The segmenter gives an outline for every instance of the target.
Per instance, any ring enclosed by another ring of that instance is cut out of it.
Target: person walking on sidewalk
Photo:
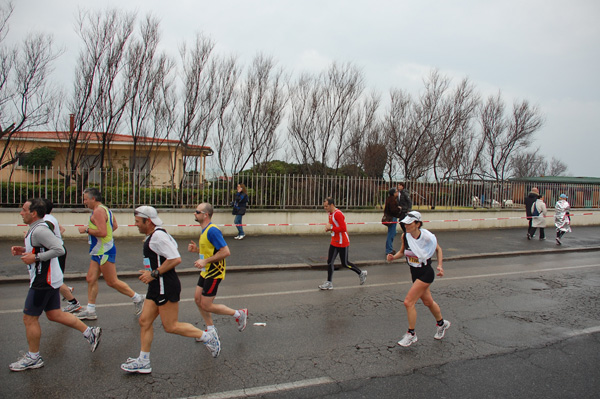
[[[66,265],[67,252],[62,235],[65,230],[59,223],[57,219],[51,214],[54,205],[49,199],[43,198],[46,208],[46,214],[43,219],[54,234],[57,237],[63,242],[64,254],[58,257],[58,259],[63,276],[65,271]],[[68,302],[67,306],[63,308],[64,312],[74,313],[80,311],[82,308],[79,302],[72,293],[72,288],[67,286],[64,281],[59,290],[64,299]]]
[[[210,203],[200,203],[195,210],[195,219],[200,225],[202,229],[198,244],[192,241],[188,244],[188,252],[199,253],[199,259],[195,261],[194,266],[201,270],[194,297],[197,306],[206,324],[207,332],[214,335],[218,341],[218,335],[212,319],[212,314],[228,315],[234,317],[240,333],[246,328],[248,313],[247,308],[234,310],[222,304],[215,304],[214,301],[220,284],[225,277],[226,271],[226,258],[230,255],[230,251],[223,237],[222,233],[216,225],[212,223],[213,207]]]
[[[526,213],[526,216],[528,220],[528,224],[527,239],[529,240],[534,238],[530,233],[532,226],[532,207],[539,197],[540,197],[538,187],[533,187],[528,195],[524,201]]]
[[[92,210],[88,225],[78,227],[80,234],[88,234],[88,240],[90,244],[90,250],[91,260],[86,278],[88,285],[88,307],[76,314],[80,319],[97,320],[96,301],[98,293],[98,281],[101,273],[108,286],[131,298],[133,302],[136,316],[141,314],[144,301],[144,297],[131,289],[129,285],[118,278],[115,264],[116,258],[116,248],[113,238],[113,233],[118,227],[116,219],[113,214],[102,202],[101,192],[95,188],[84,189],[83,199],[85,206]]]
[[[325,232],[331,232],[331,242],[329,248],[327,264],[328,264],[328,273],[327,280],[318,287],[322,290],[329,290],[333,289],[332,279],[334,270],[334,264],[338,253],[343,267],[348,268],[359,275],[359,282],[361,286],[365,283],[367,275],[367,271],[363,271],[348,260],[349,239],[344,214],[335,206],[333,197],[329,197],[324,200],[323,206],[329,215],[329,222],[326,228]]]
[[[60,294],[59,289],[63,283],[63,277],[58,258],[65,253],[62,242],[50,229],[43,219],[46,213],[46,207],[42,198],[34,198],[25,202],[20,213],[24,223],[30,226],[24,240],[24,246],[15,246],[11,247],[12,256],[20,256],[22,261],[27,265],[30,276],[30,287],[25,302],[23,313],[23,321],[25,325],[28,344],[28,351],[16,362],[9,365],[10,370],[17,371],[39,368],[45,365],[39,352],[41,336],[40,316],[44,311],[48,320],[59,323],[80,331],[90,344],[92,353],[96,350],[99,344],[102,331],[100,327],[89,327],[72,314],[63,312],[60,307]]]
[[[245,235],[242,224],[242,218],[246,211],[248,200],[247,190],[245,185],[240,182],[237,186],[237,192],[235,193],[234,200],[231,205],[233,206],[232,214],[235,215],[234,222],[238,231],[238,235],[233,239],[240,240],[244,239]]]
[[[434,338],[439,340],[443,338],[451,323],[443,318],[439,305],[434,301],[430,291],[430,286],[436,276],[432,266],[432,256],[437,252],[438,271],[437,276],[444,277],[442,250],[434,234],[425,229],[421,228],[423,224],[421,213],[411,210],[403,220],[406,226],[406,232],[402,237],[402,247],[395,255],[387,254],[388,263],[405,255],[410,268],[413,283],[404,300],[404,304],[406,308],[409,327],[407,332],[397,344],[406,347],[418,341],[415,331],[417,316],[416,303],[420,298],[424,305],[428,307],[437,322],[437,329]]]
[[[397,183],[398,195],[397,199],[400,210],[399,220],[402,220],[406,215],[406,214],[412,210],[412,202],[407,190],[405,188],[406,186],[404,182]],[[400,222],[400,226],[404,233],[406,232],[404,224]]]
[[[143,247],[144,270],[140,270],[139,280],[148,285],[148,288],[142,313],[139,319],[141,340],[141,348],[139,358],[129,358],[120,368],[131,373],[151,374],[150,352],[154,334],[153,325],[155,320],[159,315],[165,332],[198,339],[204,343],[214,358],[218,355],[220,343],[214,335],[203,331],[190,324],[178,321],[178,315],[181,286],[175,267],[181,263],[181,257],[175,240],[166,230],[160,227],[163,223],[159,217],[156,209],[150,206],[140,206],[134,210],[135,224],[139,232],[146,235]]]
[[[388,231],[386,241],[386,254],[395,254],[395,251],[393,249],[393,241],[396,235],[397,227],[397,223],[399,219],[401,213],[401,209],[399,208],[397,199],[398,197],[398,192],[395,188],[391,188],[388,192],[388,197],[385,204],[384,209],[384,214],[389,221],[387,225]]]
[[[532,226],[529,230],[529,236],[534,238],[537,227],[540,231],[540,235],[539,240],[545,240],[545,232],[546,222],[547,208],[543,200],[543,196],[541,196],[533,203],[531,212],[532,216]]]
[[[561,194],[555,206],[555,215],[556,239],[556,245],[562,245],[562,238],[566,232],[571,232],[570,221],[570,205],[567,200],[568,198],[566,194]]]

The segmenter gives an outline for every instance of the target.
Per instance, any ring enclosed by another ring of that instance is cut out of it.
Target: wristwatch
[[[40,262],[39,254],[35,254],[35,262]]]
[[[150,272],[152,278],[157,279],[160,277],[160,271],[159,273],[158,269],[155,269]]]

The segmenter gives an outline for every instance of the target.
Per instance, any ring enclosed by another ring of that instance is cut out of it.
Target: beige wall
[[[168,186],[170,182],[172,159],[174,155],[172,148],[165,145],[152,149],[152,156],[156,159],[152,170],[153,180],[154,186]],[[65,160],[66,156],[66,143],[46,142],[35,142],[13,141],[11,147],[20,151],[29,152],[38,147],[45,146],[58,152],[53,164],[54,168],[64,169],[66,164]],[[129,144],[123,144],[116,142],[111,144],[108,161],[113,167],[120,168],[125,168],[129,167],[129,162],[133,147]],[[0,181],[7,182],[12,170],[11,182],[33,182],[33,175],[15,164],[15,165],[0,170]],[[175,176],[177,181],[180,181],[183,176],[182,163],[182,153],[177,152],[176,172]],[[95,144],[89,144],[89,154],[97,154],[99,150],[99,145]],[[198,171],[204,176],[204,170]]]
[[[526,225],[523,210],[479,210],[450,212],[436,211],[423,211],[422,215],[427,222],[424,227],[432,230],[487,229],[522,227]],[[260,224],[260,226],[248,226],[244,228],[247,234],[256,235],[273,235],[324,234],[324,225],[308,226],[309,223],[327,223],[327,214],[323,211],[265,211],[251,210],[243,219],[244,224]],[[386,229],[380,222],[382,214],[378,211],[345,211],[347,223],[369,223],[349,226],[349,233],[370,233],[385,234]],[[82,237],[73,225],[87,224],[89,212],[84,209],[70,210],[54,209],[53,214],[66,229],[65,237]],[[159,210],[159,215],[166,225],[195,225],[193,210],[170,210]],[[115,232],[115,236],[139,236],[137,228],[126,226],[134,223],[132,210],[116,210],[115,214],[120,228]],[[572,226],[600,225],[600,211],[573,210]],[[18,209],[0,208],[0,224],[23,224]],[[176,236],[194,236],[198,234],[198,227],[166,226],[169,232]],[[1,226],[0,237],[22,237],[27,226]],[[217,225],[232,224],[234,217],[229,210],[218,211],[213,215],[213,220]],[[220,227],[225,235],[238,235],[235,226]],[[553,218],[549,217],[546,222],[549,229],[553,227]],[[264,226],[264,224],[294,224],[294,226]],[[584,213],[592,213],[594,215],[578,216]],[[488,219],[474,221],[468,219]],[[553,216],[553,210],[548,215]]]

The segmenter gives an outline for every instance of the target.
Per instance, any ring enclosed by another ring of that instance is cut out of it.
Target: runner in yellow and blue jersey
[[[136,316],[141,314],[145,296],[137,293],[126,283],[118,279],[115,262],[116,258],[116,249],[113,238],[113,233],[118,227],[116,219],[111,211],[102,204],[102,197],[100,191],[95,188],[89,188],[84,191],[83,200],[86,207],[92,210],[88,226],[82,226],[78,228],[81,234],[88,234],[90,245],[91,260],[86,279],[88,283],[88,303],[87,308],[76,314],[80,319],[97,320],[96,305],[96,300],[98,293],[98,281],[101,274],[109,287],[113,288],[132,299]]]
[[[195,219],[200,225],[202,229],[198,244],[192,241],[188,246],[188,252],[199,253],[199,259],[195,261],[194,266],[201,270],[195,293],[195,301],[205,321],[208,331],[218,337],[212,318],[212,314],[229,315],[235,318],[240,332],[245,329],[248,315],[247,309],[234,310],[224,305],[214,303],[219,285],[225,276],[226,258],[230,255],[230,251],[219,228],[211,222],[214,207],[208,203],[200,203],[195,210]]]

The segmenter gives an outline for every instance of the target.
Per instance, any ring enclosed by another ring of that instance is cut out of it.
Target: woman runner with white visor
[[[411,210],[401,222],[405,224],[406,232],[402,236],[402,245],[399,251],[394,255],[388,253],[386,261],[390,262],[395,259],[405,256],[410,268],[413,283],[404,300],[409,324],[408,331],[397,344],[405,347],[410,345],[418,340],[415,331],[417,316],[415,304],[420,299],[430,310],[437,322],[437,331],[433,338],[441,340],[452,323],[443,319],[439,305],[433,300],[430,290],[430,284],[434,281],[435,273],[432,267],[432,256],[437,252],[438,271],[437,276],[442,277],[444,273],[442,265],[443,261],[442,250],[438,244],[435,235],[425,229],[421,228],[423,224],[421,213]]]

